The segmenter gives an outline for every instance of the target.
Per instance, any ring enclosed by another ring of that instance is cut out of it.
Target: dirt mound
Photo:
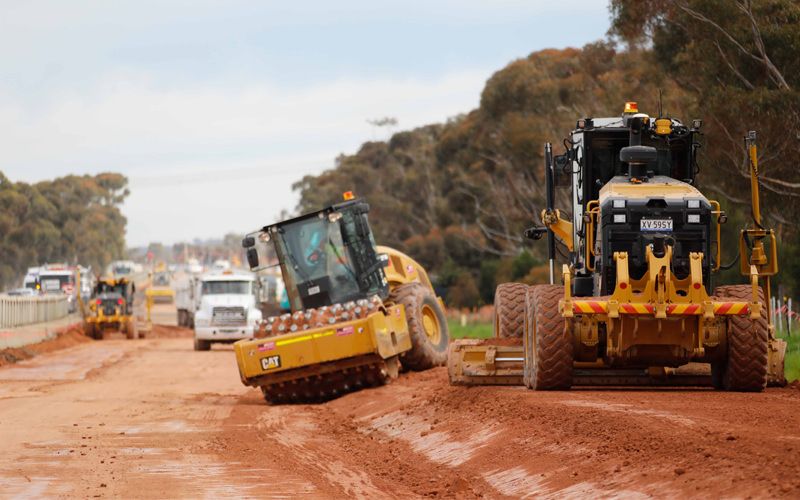
[[[178,326],[170,325],[153,324],[151,331],[145,333],[146,338],[189,338],[193,337],[193,331],[188,328]]]
[[[56,332],[56,337],[37,343],[18,348],[9,348],[0,350],[0,367],[31,358],[40,354],[51,352],[73,346],[82,343],[92,341],[84,335],[82,324],[76,324]]]

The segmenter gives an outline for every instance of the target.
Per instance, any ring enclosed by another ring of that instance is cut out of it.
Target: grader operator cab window
[[[584,131],[582,149],[588,153],[585,160],[590,179],[583,183],[586,191],[584,199],[591,200],[599,198],[599,189],[616,176],[628,175],[628,165],[620,160],[620,149],[629,146],[629,129],[605,130]],[[642,145],[656,147],[657,159],[646,167],[648,172],[655,176],[665,176],[692,183],[695,176],[691,135],[681,138],[671,138],[668,143],[662,138],[653,138],[643,133]]]

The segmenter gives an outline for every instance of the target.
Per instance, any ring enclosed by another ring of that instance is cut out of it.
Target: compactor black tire
[[[566,320],[559,314],[558,303],[564,292],[561,285],[534,285],[527,290],[525,303],[524,340],[525,358],[523,381],[527,387],[534,390],[547,390],[570,389],[573,379],[573,340],[564,330]]]
[[[494,331],[495,337],[502,338],[522,338],[524,329],[525,303],[526,292],[530,286],[520,283],[506,283],[499,285],[496,289],[494,303]]]
[[[440,303],[432,290],[420,283],[409,283],[395,287],[388,300],[404,306],[412,346],[411,350],[403,354],[401,358],[403,367],[409,369],[419,371],[446,364],[449,341],[449,333],[446,318]],[[426,316],[436,329],[436,333],[430,337],[426,331],[424,320]]]
[[[194,341],[194,350],[197,351],[209,351],[211,347],[211,343],[209,341],[195,338]]]
[[[763,290],[759,288],[759,300],[761,304],[761,317],[753,321],[749,316],[730,316],[728,322],[727,352],[722,360],[712,363],[712,382],[716,388],[732,391],[755,392],[763,391],[767,384],[769,345],[769,334]],[[715,288],[715,298],[750,302],[752,298],[752,289],[750,285],[728,285]]]

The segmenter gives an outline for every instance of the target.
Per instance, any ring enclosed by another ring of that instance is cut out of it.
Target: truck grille
[[[246,324],[246,315],[245,308],[241,307],[214,307],[212,313],[212,325],[219,326],[233,326]]]

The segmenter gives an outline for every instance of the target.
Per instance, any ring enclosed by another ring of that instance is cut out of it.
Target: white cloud
[[[131,178],[132,195],[125,207],[130,245],[156,241],[168,243],[195,237],[213,237],[229,231],[243,231],[269,222],[282,209],[293,209],[296,199],[289,186],[304,175],[331,167],[338,152],[353,152],[362,141],[386,135],[366,122],[369,118],[396,116],[402,129],[440,121],[476,106],[488,71],[458,72],[427,80],[349,79],[293,89],[267,82],[212,84],[200,83],[179,88],[161,87],[152,75],[116,73],[103,79],[90,92],[61,90],[49,96],[47,102],[26,107],[0,88],[0,133],[11,146],[0,151],[0,160],[10,178],[47,178],[76,171],[120,170]],[[29,174],[33,165],[36,175]]]

